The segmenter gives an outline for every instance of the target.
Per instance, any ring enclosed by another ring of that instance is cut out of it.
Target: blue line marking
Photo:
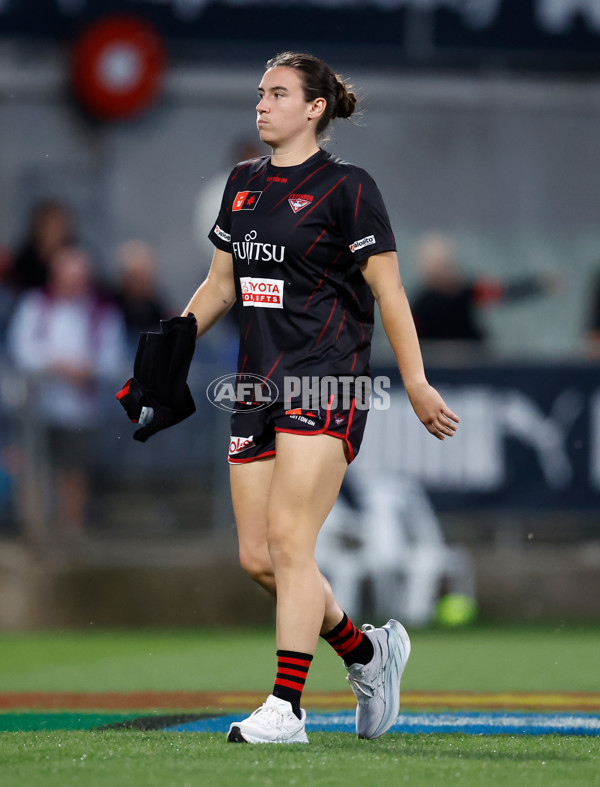
[[[408,713],[399,715],[389,732],[418,734],[429,733],[460,733],[476,735],[487,734],[539,735],[550,734],[600,736],[600,715],[563,713],[504,713],[476,712],[448,713]],[[354,712],[310,713],[307,717],[307,731],[345,732],[355,734]],[[226,733],[231,723],[242,720],[243,713],[200,720],[164,728],[169,732],[195,732]]]

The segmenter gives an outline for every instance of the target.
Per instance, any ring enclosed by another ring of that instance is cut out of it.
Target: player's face
[[[257,107],[257,126],[261,140],[270,146],[278,147],[305,135],[314,135],[315,123],[308,122],[314,115],[314,102],[305,102],[302,86],[298,73],[292,68],[280,66],[267,70],[258,88],[259,100]]]

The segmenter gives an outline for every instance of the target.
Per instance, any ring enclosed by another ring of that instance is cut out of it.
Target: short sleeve
[[[232,207],[231,188],[232,172],[227,181],[224,191],[219,212],[216,220],[208,236],[210,240],[216,247],[225,252],[232,253],[231,230],[231,217]]]
[[[379,189],[370,175],[360,168],[351,166],[340,192],[341,201],[339,206],[338,226],[355,262],[361,262],[373,255],[387,251],[396,251],[396,245],[388,214]]]

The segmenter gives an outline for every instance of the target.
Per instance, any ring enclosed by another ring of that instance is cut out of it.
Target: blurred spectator
[[[57,493],[56,522],[57,532],[65,536],[81,534],[84,528],[88,493],[88,469],[93,451],[91,440],[94,429],[103,422],[102,402],[109,399],[102,384],[112,386],[122,377],[124,366],[124,326],[118,311],[98,295],[92,284],[92,269],[89,255],[81,248],[69,247],[57,251],[51,259],[47,288],[33,290],[25,295],[16,307],[9,333],[9,345],[16,365],[31,376],[33,397],[31,401],[37,415],[47,428],[49,459],[56,476],[55,488]]]
[[[508,281],[502,281],[496,278],[481,276],[468,280],[460,270],[456,260],[456,247],[451,238],[437,233],[432,233],[425,236],[419,248],[418,264],[423,287],[411,300],[411,306],[419,338],[426,340],[442,340],[482,342],[487,338],[478,320],[478,309],[495,304],[512,302],[533,296],[554,294],[561,288],[560,279],[553,274],[527,275]]]
[[[8,251],[5,247],[0,247],[0,358],[4,355],[6,346],[6,337],[8,325],[17,297],[17,293],[12,281],[12,262]]]
[[[26,234],[14,256],[12,279],[15,286],[20,290],[25,290],[44,286],[48,279],[50,261],[57,251],[73,243],[74,237],[72,217],[66,206],[58,200],[52,199],[39,202],[33,209]]]
[[[263,144],[253,138],[242,138],[235,143],[228,152],[227,163],[223,170],[204,181],[196,197],[193,221],[193,231],[197,246],[202,253],[201,263],[203,267],[203,275],[207,272],[211,262],[214,250],[214,246],[208,237],[218,215],[225,186],[231,170],[237,163],[265,155],[270,152]]]
[[[120,245],[117,251],[117,259],[119,267],[119,281],[115,295],[115,299],[124,317],[128,342],[137,346],[140,331],[158,331],[160,319],[167,319],[173,315],[158,292],[156,253],[150,244],[142,240],[130,240]]]
[[[592,295],[590,321],[590,328],[587,335],[588,341],[588,354],[593,358],[600,359],[600,272],[596,277],[592,290]]]

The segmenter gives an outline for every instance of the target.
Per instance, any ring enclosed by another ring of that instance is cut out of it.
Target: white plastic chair
[[[363,586],[367,580],[373,589],[374,613],[379,617],[399,617],[415,627],[431,622],[441,591],[465,594],[474,598],[474,579],[471,559],[464,548],[448,545],[445,541],[437,516],[421,485],[412,479],[394,474],[355,474],[347,476],[359,503],[358,509],[353,507],[340,496],[321,531],[317,548],[317,559],[321,569],[328,578],[339,602],[351,617],[361,614]]]

